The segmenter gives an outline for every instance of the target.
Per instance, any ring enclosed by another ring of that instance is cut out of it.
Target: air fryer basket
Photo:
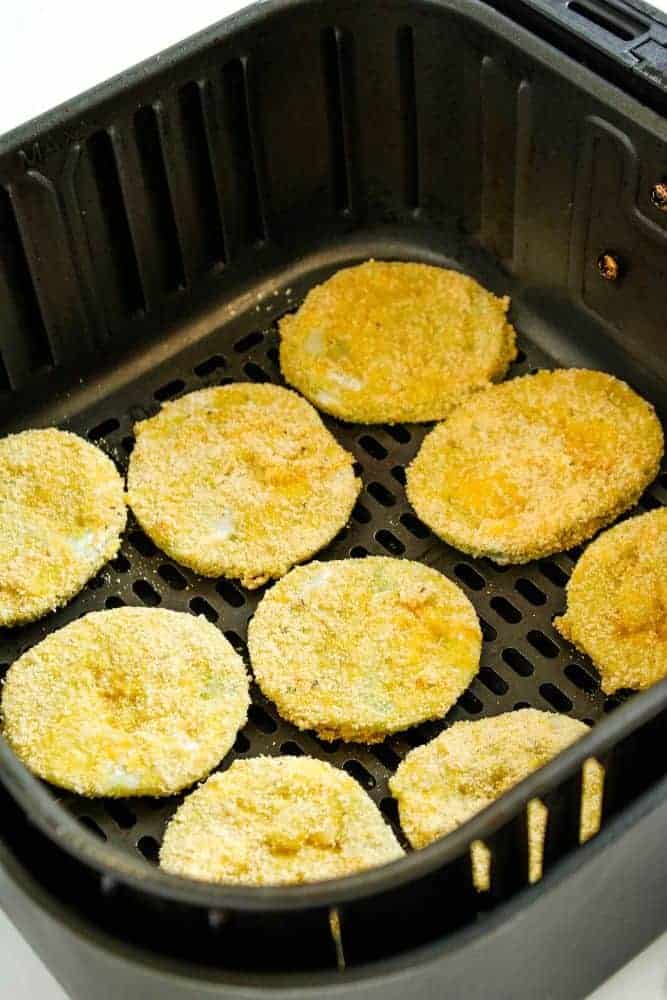
[[[613,370],[667,412],[667,358],[662,341],[667,220],[654,189],[667,169],[667,127],[659,113],[662,91],[622,71],[630,53],[667,38],[647,9],[613,7],[632,39],[588,50],[589,61],[642,98],[642,104],[481,2],[397,0],[366,5],[333,0],[277,0],[233,18],[3,139],[0,145],[0,403],[4,431],[56,423],[96,441],[125,471],[135,423],[181,393],[241,379],[279,382],[277,320],[338,267],[370,257],[419,260],[463,269],[497,292],[511,293],[521,351],[509,377],[540,367],[577,364]],[[667,813],[664,749],[667,691],[665,683],[640,696],[604,698],[592,664],[562,641],[552,628],[577,551],[516,568],[468,558],[436,539],[416,517],[404,495],[405,470],[428,428],[421,426],[367,427],[324,420],[357,461],[364,488],[350,522],[320,558],[389,554],[432,564],[465,588],[483,620],[484,644],[481,672],[446,719],[399,734],[374,747],[322,742],[284,722],[256,689],[248,723],[222,767],[238,756],[309,753],[345,769],[367,790],[400,835],[387,780],[405,754],[450,723],[530,705],[573,715],[595,726],[588,737],[454,834],[392,865],[331,883],[282,889],[207,886],[167,876],[155,867],[161,832],[181,799],[89,801],[36,782],[0,742],[0,900],[75,996],[124,996],[251,995],[279,987],[316,996],[326,989],[440,995],[438,982],[464,983],[468,996],[532,996],[543,981],[553,996],[578,996],[662,927],[667,879],[658,830]],[[46,634],[89,611],[127,604],[168,607],[209,617],[245,657],[246,625],[262,593],[196,576],[159,552],[131,518],[120,553],[69,606],[33,625],[0,632],[3,668]],[[607,766],[603,832],[584,848],[577,847],[582,763],[593,752]],[[549,807],[544,880],[527,887],[526,802],[538,793]],[[468,846],[479,836],[492,848],[492,891],[481,896],[472,890]],[[582,961],[526,958],[560,926],[560,938],[588,948]],[[551,31],[537,2],[516,8],[516,19]],[[667,473],[641,499],[642,510],[667,503]],[[616,267],[615,281],[602,274],[605,253]],[[638,850],[651,872],[629,861]],[[409,973],[410,986],[386,983]],[[507,959],[521,954],[521,975]]]

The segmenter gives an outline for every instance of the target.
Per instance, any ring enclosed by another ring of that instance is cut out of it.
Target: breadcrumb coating
[[[418,562],[370,556],[362,560],[333,561],[296,568],[264,596],[249,627],[249,648],[254,676],[266,696],[276,704],[281,715],[302,729],[314,729],[325,740],[339,738],[369,743],[380,741],[388,734],[430,719],[443,717],[478,672],[481,647],[481,631],[475,610],[461,589],[437,571]]]
[[[348,520],[361,486],[353,471],[353,457],[336,442],[310,404],[291,391],[268,384],[240,383],[197,391],[164,405],[158,415],[135,425],[136,444],[131,457],[128,478],[129,503],[144,531],[171,557],[203,575],[239,578],[247,588],[256,588],[269,579],[281,577],[294,564],[304,560],[329,543]]]
[[[589,731],[584,723],[561,715],[532,709],[525,709],[475,721],[456,723],[431,742],[410,752],[389,781],[391,793],[398,801],[401,826],[413,847],[421,848],[457,828]],[[600,829],[604,770],[594,758],[584,764],[583,793],[580,838],[583,843]],[[530,882],[541,879],[547,810],[540,800],[532,799],[528,809]],[[474,883],[479,892],[490,888],[490,853],[482,841],[474,841],[471,850]]]
[[[621,381],[603,372],[571,369],[528,375],[488,389],[463,403],[425,438],[419,453],[407,471],[407,494],[418,516],[447,543],[474,556],[487,556],[500,564],[525,562],[575,546],[590,537],[634,504],[657,473],[663,452],[663,432],[653,407]]]
[[[495,297],[473,279],[459,272],[417,263],[371,261],[342,270],[310,291],[299,311],[281,320],[280,364],[286,380],[321,409],[347,421],[370,423],[418,422],[443,419],[462,399],[502,377],[516,355],[515,332],[506,318],[510,299]]]
[[[567,610],[564,616],[555,619],[554,624],[560,633],[590,657],[600,673],[602,689],[609,694],[623,688],[644,689],[667,676],[667,507],[629,519],[600,535],[585,551],[577,563],[567,587]]]
[[[306,757],[258,758],[236,761],[226,772],[214,774],[184,801],[167,827],[160,854],[160,864],[165,870],[200,880],[258,885],[294,884],[336,878],[391,861],[403,855],[402,849],[374,803],[351,776],[325,762]]]
[[[128,607],[88,614],[53,633],[20,657],[7,672],[2,695],[3,732],[14,751],[32,771],[49,782],[87,797],[162,796],[173,794],[207,775],[227,753],[246,720],[249,701],[248,678],[242,661],[222,634],[202,617],[166,610]]]
[[[0,441],[0,626],[15,626],[38,618],[64,604],[79,592],[107,561],[117,554],[126,518],[123,482],[112,461],[96,447],[74,434],[53,428],[16,433]]]

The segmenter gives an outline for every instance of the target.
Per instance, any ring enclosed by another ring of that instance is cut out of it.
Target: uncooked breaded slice
[[[128,500],[144,531],[171,557],[205,576],[239,578],[245,587],[256,588],[268,579],[282,576],[294,564],[304,560],[329,543],[347,522],[360,488],[353,470],[353,457],[335,441],[312,406],[293,392],[270,384],[242,383],[196,391],[164,406],[158,415],[135,426],[136,444],[129,463]]]
[[[445,422],[437,426],[425,439],[419,453],[407,471],[407,494],[418,516],[450,545],[475,556],[486,556],[501,564],[522,563],[578,545],[634,504],[657,473],[663,450],[663,431],[651,405],[615,377],[596,371],[569,369],[526,376],[489,389],[462,403]]]
[[[427,720],[444,716],[478,672],[481,644],[481,631],[475,610],[461,589],[437,571],[414,561],[369,556],[362,560],[333,561],[296,568],[264,596],[249,626],[249,648],[254,676],[266,696],[277,704],[280,714],[302,729],[314,729],[324,740],[339,738],[369,743],[380,741],[388,734]]]
[[[456,723],[431,742],[410,752],[389,781],[391,793],[398,801],[401,826],[413,847],[421,848],[457,828],[588,732],[587,725],[572,718],[532,709],[524,709],[477,721]],[[583,843],[598,831],[601,817],[603,769],[595,759],[589,757],[584,766],[583,793],[580,838]],[[530,881],[535,883],[541,876],[547,809],[538,799],[532,799],[528,808]],[[475,841],[472,846],[473,877],[476,888],[482,892],[490,887],[490,854],[482,841]]]
[[[667,676],[667,507],[629,519],[600,535],[585,551],[577,562],[567,587],[567,610],[564,616],[555,619],[554,624],[560,633],[590,657],[600,673],[602,690],[610,694],[622,688],[643,689]]]
[[[7,672],[2,697],[4,733],[14,751],[33,772],[51,783],[86,796],[169,796],[207,775],[227,753],[246,719],[249,702],[248,678],[242,661],[222,634],[203,618],[167,610],[128,607],[88,614],[52,634],[20,657]]]
[[[260,758],[235,761],[226,772],[215,774],[185,799],[166,829],[160,853],[160,866],[169,872],[204,881],[264,885],[293,884],[337,878],[391,861],[403,855],[402,849],[374,803],[351,776],[325,762],[306,757]]]
[[[17,433],[0,440],[0,627],[17,625],[40,617],[60,606],[76,595],[107,561],[117,554],[126,518],[123,482],[112,461],[96,447],[74,434],[51,428]]]
[[[497,298],[470,277],[451,270],[415,263],[369,261],[343,270],[310,291],[299,311],[281,320],[280,364],[286,380],[321,409],[351,422],[386,423],[443,419],[464,397],[503,377],[516,352],[514,330],[506,320],[509,298]]]

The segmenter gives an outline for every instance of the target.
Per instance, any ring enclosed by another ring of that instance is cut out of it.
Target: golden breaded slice
[[[280,364],[286,380],[321,409],[349,422],[380,423],[443,419],[463,398],[503,377],[516,354],[515,333],[506,318],[510,299],[497,298],[470,277],[451,270],[415,263],[369,261],[343,270],[310,291],[298,312],[281,320]]]
[[[243,585],[252,589],[272,578],[280,577],[295,563],[302,562],[331,541],[348,519],[361,486],[353,471],[353,457],[343,449],[325,427],[316,411],[294,392],[268,384],[240,383],[197,391],[165,405],[157,416],[135,425],[136,444],[131,457],[128,478],[128,500],[141,526],[157,545],[177,561],[206,576],[240,578]]]
[[[567,610],[564,616],[555,619],[554,624],[560,633],[590,657],[600,673],[602,690],[610,694],[623,688],[644,689],[667,676],[667,507],[629,519],[600,535],[585,551],[578,561],[567,587]]]
[[[24,654],[9,668],[3,688],[2,710],[5,735],[14,751],[33,772],[51,783],[86,796],[169,796],[207,775],[226,754],[246,720],[249,701],[248,678],[242,661],[222,634],[204,618],[167,610],[128,607],[88,614],[49,636]]]
[[[460,588],[434,569],[416,562],[380,557],[312,564],[295,569],[264,596],[249,627],[249,648],[254,675],[264,694],[276,704],[280,713],[301,729],[314,729],[324,740],[339,738],[369,743],[380,741],[388,734],[430,719],[443,717],[478,672],[482,633],[475,610]]]
[[[458,722],[431,742],[409,752],[389,782],[391,793],[398,801],[401,826],[413,847],[421,848],[457,828],[588,732],[586,724],[564,716],[532,709],[525,709],[471,722]],[[589,758],[584,767],[583,792],[580,838],[583,843],[600,829],[604,770],[594,758]],[[530,881],[535,882],[541,877],[547,810],[540,800],[532,799],[528,807]],[[490,853],[482,841],[474,841],[471,851],[474,884],[480,892],[490,888]]]
[[[160,853],[160,866],[169,872],[204,881],[265,885],[292,884],[337,878],[392,861],[404,853],[372,800],[348,774],[324,762],[306,757],[260,757],[235,761],[227,771],[215,774],[184,800],[167,827]]]
[[[407,473],[407,494],[418,516],[446,542],[474,556],[486,556],[501,564],[522,563],[578,545],[634,504],[657,473],[663,450],[663,431],[652,407],[621,381],[598,371],[569,369],[526,376],[489,389],[464,402],[428,435]]]
[[[123,482],[112,461],[96,447],[74,434],[51,428],[17,433],[0,440],[0,627],[18,625],[38,618],[62,605],[78,593],[106,562],[117,554],[126,519]]]

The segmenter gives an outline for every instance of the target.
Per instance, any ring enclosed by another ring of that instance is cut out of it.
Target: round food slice
[[[564,616],[555,619],[554,624],[560,633],[590,657],[600,673],[602,689],[609,694],[621,689],[644,689],[667,676],[667,507],[629,519],[603,533],[588,547],[577,562],[567,587],[567,610]]]
[[[14,751],[33,772],[51,783],[86,796],[169,796],[207,775],[227,753],[246,720],[249,701],[248,678],[242,661],[219,631],[202,617],[165,610],[126,607],[87,615],[62,628],[21,656],[7,672],[2,698],[4,733]]]
[[[312,406],[293,392],[270,384],[241,383],[201,390],[164,405],[159,415],[135,425],[136,444],[131,457],[128,478],[128,500],[141,526],[159,547],[179,562],[204,575],[237,578],[249,589],[283,575],[293,564],[304,560],[329,543],[347,522],[360,488],[353,470],[353,457],[335,441]]]
[[[386,423],[443,419],[464,397],[503,377],[516,354],[515,333],[506,317],[510,299],[497,298],[470,277],[452,270],[415,263],[369,261],[343,270],[310,291],[299,311],[281,320],[280,364],[286,380],[321,409],[351,422]]]
[[[107,561],[117,554],[126,519],[123,482],[112,461],[96,447],[74,434],[53,428],[11,434],[0,441],[0,627],[13,626],[36,619],[64,604],[79,592]]]
[[[374,803],[351,776],[327,763],[307,757],[259,758],[235,761],[227,771],[215,774],[184,800],[167,827],[160,853],[160,865],[167,871],[199,880],[257,885],[295,884],[336,878],[392,861],[404,853]]]
[[[418,516],[450,545],[475,556],[486,556],[501,564],[526,562],[572,547],[587,539],[635,503],[657,473],[663,450],[663,432],[652,406],[621,381],[603,372],[571,369],[529,375],[486,390],[461,405],[428,435],[407,473],[407,494]]]
[[[457,828],[588,732],[587,725],[572,718],[532,709],[524,709],[477,721],[456,723],[431,742],[410,752],[389,781],[391,793],[398,801],[401,826],[413,847],[421,848]],[[601,817],[603,769],[593,757],[584,764],[583,793],[580,838],[583,843],[599,830]],[[532,799],[528,808],[530,881],[535,883],[541,876],[547,809],[538,799]],[[475,841],[472,846],[473,879],[479,891],[488,890],[490,879],[490,854],[483,842]]]
[[[296,568],[264,596],[249,627],[249,647],[254,676],[266,696],[277,704],[280,714],[302,729],[314,729],[324,740],[342,739],[371,743],[381,741],[388,734],[427,720],[444,716],[478,672],[482,635],[475,610],[460,588],[433,569],[416,562],[380,557],[370,557],[360,560],[333,561]]]

